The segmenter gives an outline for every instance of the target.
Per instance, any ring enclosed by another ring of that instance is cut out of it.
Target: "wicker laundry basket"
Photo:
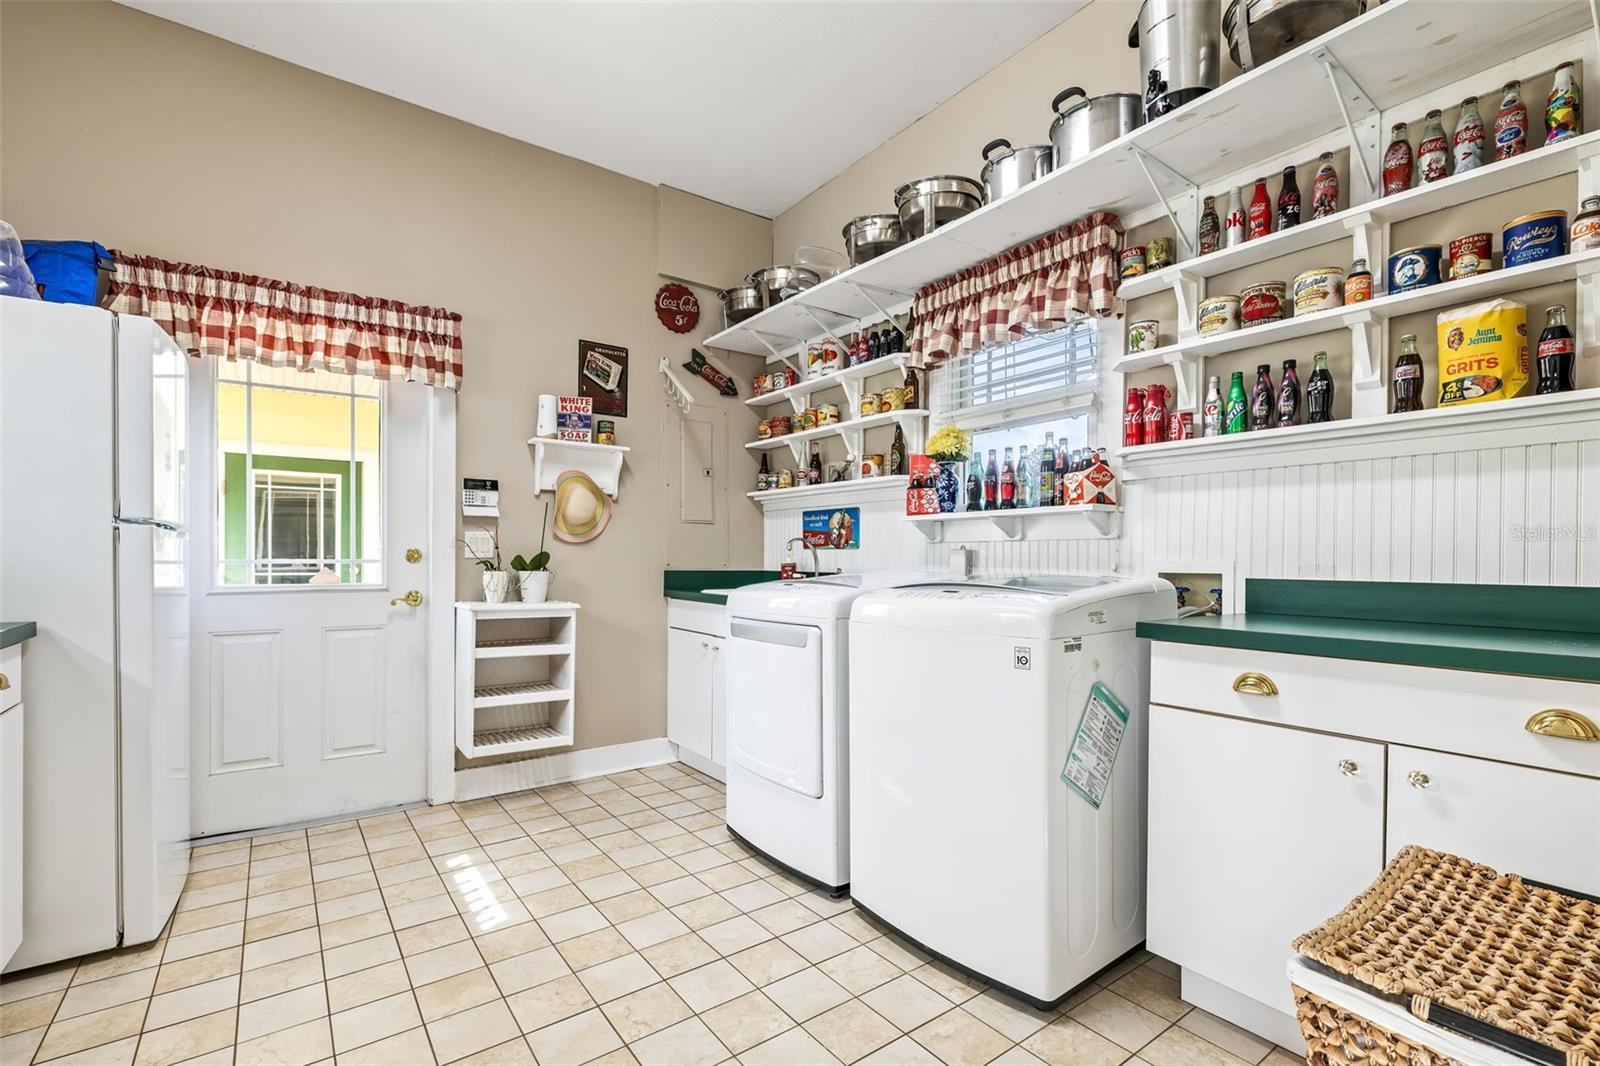
[[[1318,982],[1323,995],[1294,984],[1296,1007],[1312,1066],[1442,1066],[1455,1060],[1477,1066],[1462,1044],[1486,1049],[1480,1061],[1518,1059],[1564,1066],[1600,1066],[1600,901],[1496,872],[1470,860],[1413,846],[1400,851],[1372,886],[1331,919],[1293,942],[1300,971],[1326,975],[1338,983]],[[1347,987],[1361,994],[1347,998],[1398,1004],[1423,1024],[1401,1034],[1355,1012],[1328,988]]]

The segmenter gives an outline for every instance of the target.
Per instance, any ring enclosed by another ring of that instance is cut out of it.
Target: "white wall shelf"
[[[1121,449],[1118,458],[1120,478],[1127,482],[1158,478],[1286,466],[1307,462],[1329,463],[1388,458],[1398,454],[1413,455],[1589,440],[1600,431],[1600,388],[1512,399],[1253,432],[1166,442]]]
[[[808,462],[807,448],[811,441],[839,436],[845,441],[847,460],[854,462],[864,452],[863,437],[866,430],[896,424],[900,425],[906,438],[907,455],[917,453],[922,447],[929,411],[920,409],[907,409],[848,419],[812,429],[749,442],[744,446],[749,450],[758,451],[789,447],[797,464]]]
[[[563,601],[501,603],[465,602],[456,604],[455,733],[457,748],[467,759],[569,746],[574,742],[577,604]]]
[[[941,542],[949,529],[951,536],[961,536],[964,529],[986,527],[999,533],[1003,540],[1025,540],[1028,530],[1046,525],[1057,526],[1069,523],[1088,525],[1098,537],[1111,537],[1117,534],[1116,516],[1121,513],[1121,507],[1102,504],[1080,504],[1067,506],[913,515],[905,516],[930,542]]]
[[[804,409],[808,397],[831,388],[844,388],[849,391],[848,383],[855,383],[874,376],[894,371],[904,375],[906,356],[897,354],[846,367],[834,372],[800,380],[796,384],[745,399],[746,406],[761,407],[789,401],[796,410]]]
[[[910,479],[905,475],[885,475],[875,477],[850,479],[846,481],[749,492],[746,496],[764,507],[809,504],[824,505],[849,502],[863,497],[903,495]]]
[[[1569,0],[1526,0],[1513,4],[1453,4],[1414,0],[1390,0],[1328,33],[1242,75],[1172,113],[1139,128],[1008,196],[884,255],[842,273],[707,339],[708,347],[768,357],[825,335],[819,320],[841,329],[849,322],[881,314],[891,302],[911,299],[919,288],[1098,209],[1126,216],[1135,211],[1171,209],[1179,197],[1191,202],[1197,189],[1235,174],[1241,161],[1275,158],[1321,136],[1347,129],[1356,143],[1353,172],[1372,174],[1382,149],[1376,124],[1382,112],[1468,74],[1592,30],[1589,6]]]
[[[534,462],[534,492],[538,493],[553,489],[560,474],[570,470],[579,470],[593,479],[601,490],[613,498],[617,498],[623,458],[630,448],[623,446],[535,437],[527,440]]]

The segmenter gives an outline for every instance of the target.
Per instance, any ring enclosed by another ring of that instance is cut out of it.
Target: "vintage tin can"
[[[824,355],[823,346],[819,343],[813,343],[807,346],[806,363],[808,376],[814,377],[823,373],[824,363]]]
[[[1579,214],[1573,219],[1570,229],[1570,251],[1575,252],[1600,247],[1600,196],[1586,198],[1581,202]]]
[[[1206,336],[1236,331],[1239,327],[1240,297],[1236,295],[1220,295],[1202,300],[1198,306],[1198,331],[1202,336]]]
[[[882,473],[884,464],[884,456],[880,452],[861,456],[859,472],[861,477],[876,477]]]
[[[785,468],[777,471],[776,476],[776,487],[781,489],[794,487],[794,474],[792,470]]]
[[[805,408],[793,416],[793,427],[796,432],[804,432],[816,427],[815,408]]]
[[[1563,255],[1567,250],[1567,214],[1563,211],[1549,211],[1520,217],[1505,223],[1502,236],[1503,262],[1506,269]]]
[[[768,420],[770,438],[790,434],[793,430],[793,424],[790,416],[774,416]]]
[[[1448,243],[1449,277],[1453,280],[1491,271],[1493,266],[1491,233],[1483,232],[1461,236]]]
[[[1169,441],[1189,439],[1194,437],[1193,412],[1174,412],[1169,417],[1167,435]]]
[[[758,439],[769,439],[773,434],[771,418],[759,420],[757,427],[757,435]]]
[[[1141,421],[1141,444],[1159,443],[1166,439],[1168,416],[1168,410],[1165,386],[1152,384],[1146,387],[1143,414]]]
[[[1294,314],[1298,316],[1343,306],[1344,272],[1337,267],[1323,267],[1305,271],[1295,277],[1292,284]]]
[[[828,403],[819,406],[819,425],[825,425],[834,424],[840,422],[840,410],[837,404]]]
[[[1440,268],[1443,249],[1437,245],[1425,245],[1399,251],[1389,257],[1387,290],[1390,294],[1409,291],[1438,284],[1441,279]]]
[[[1159,328],[1160,324],[1158,320],[1142,320],[1130,323],[1127,330],[1127,349],[1129,353],[1153,351],[1159,344]]]
[[[595,420],[594,425],[594,443],[609,445],[615,445],[615,423],[611,420]]]
[[[905,410],[907,395],[904,387],[891,385],[882,390],[882,403],[881,410],[885,412]]]
[[[1157,237],[1149,240],[1145,247],[1146,271],[1152,271],[1173,265],[1175,261],[1175,243],[1173,238],[1167,237]]]
[[[1287,286],[1284,282],[1272,281],[1244,287],[1239,296],[1239,320],[1242,328],[1248,328],[1282,320],[1283,316],[1287,295]]]
[[[873,415],[881,412],[881,395],[876,392],[867,392],[862,395],[859,405],[859,411],[861,415]]]
[[[1120,273],[1121,278],[1129,278],[1143,275],[1146,270],[1146,249],[1143,245],[1124,248],[1119,255]]]

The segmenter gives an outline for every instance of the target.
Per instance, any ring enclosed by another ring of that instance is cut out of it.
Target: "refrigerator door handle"
[[[186,531],[183,526],[165,520],[148,517],[119,517],[114,519],[115,524],[148,526],[179,536],[186,535]]]

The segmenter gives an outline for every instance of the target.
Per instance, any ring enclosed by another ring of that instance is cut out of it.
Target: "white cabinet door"
[[[24,799],[23,780],[24,706],[15,703],[0,713],[0,968],[7,963],[22,940],[24,894],[23,876],[24,864]]]
[[[714,654],[711,650],[712,638],[702,633],[676,628],[668,628],[668,739],[705,758],[712,758],[713,732]]]
[[[1384,747],[1380,744],[1151,705],[1149,763],[1149,869],[1147,942],[1149,950],[1286,1014],[1294,1013],[1286,972],[1292,939],[1333,915],[1376,877],[1383,865]]]
[[[1392,745],[1389,752],[1387,857],[1411,843],[1461,856],[1505,872],[1590,894],[1600,894],[1600,779]]]
[[[711,738],[710,759],[719,766],[725,766],[727,761],[727,692],[726,643],[723,639],[713,638],[709,641],[712,656],[711,699]]]

